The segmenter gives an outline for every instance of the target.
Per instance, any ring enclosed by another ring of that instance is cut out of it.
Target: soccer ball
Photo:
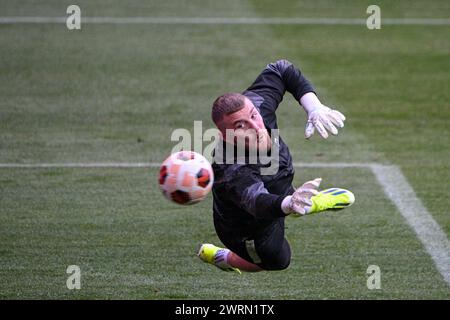
[[[200,154],[192,151],[180,151],[169,156],[161,165],[159,175],[159,184],[163,194],[168,199],[178,204],[189,205],[197,203],[205,198],[212,188],[214,177],[212,168],[208,160]]]

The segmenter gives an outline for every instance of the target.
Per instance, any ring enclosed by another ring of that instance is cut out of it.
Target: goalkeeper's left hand
[[[284,198],[281,204],[281,208],[286,215],[292,214],[300,216],[307,214],[307,209],[312,206],[311,197],[318,194],[318,189],[322,179],[317,177],[316,179],[306,182],[291,195]]]
[[[306,125],[305,134],[305,138],[308,139],[313,135],[316,129],[322,137],[322,138],[326,139],[329,135],[327,131],[331,132],[333,135],[337,135],[338,131],[337,127],[340,128],[344,127],[345,116],[340,112],[336,110],[333,110],[326,106],[324,106],[313,92],[309,92],[302,97],[300,101],[308,115],[308,120]]]

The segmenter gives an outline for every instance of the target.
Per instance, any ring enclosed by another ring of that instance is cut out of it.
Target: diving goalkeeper
[[[319,192],[320,178],[306,182],[296,190],[292,185],[294,171],[291,154],[281,137],[273,139],[271,132],[278,129],[276,111],[286,91],[292,94],[306,112],[308,117],[305,133],[307,139],[311,137],[316,130],[323,138],[327,138],[329,134],[338,135],[338,128],[343,128],[345,118],[340,112],[325,106],[318,99],[311,84],[293,64],[286,60],[280,60],[268,65],[244,93],[229,93],[219,96],[212,105],[212,119],[221,133],[222,139],[220,143],[224,152],[229,148],[235,149],[240,135],[245,135],[245,157],[239,161],[234,151],[231,163],[223,154],[215,156],[213,167],[215,178],[213,189],[213,212],[215,231],[226,248],[220,248],[208,243],[201,245],[198,255],[203,261],[210,263],[225,271],[252,272],[267,270],[283,270],[289,266],[291,257],[290,245],[285,237],[285,218],[289,215],[301,216],[331,209],[340,209],[350,206],[354,201],[354,196],[348,189],[332,188]],[[251,148],[270,153],[276,150],[278,154],[278,171],[269,175],[261,173],[261,169],[266,166],[258,162],[246,162]],[[235,135],[229,136],[230,131]]]

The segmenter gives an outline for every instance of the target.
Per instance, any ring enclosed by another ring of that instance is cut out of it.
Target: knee
[[[281,259],[277,259],[275,264],[274,265],[274,269],[272,270],[284,270],[288,268],[290,264],[291,259],[290,255],[289,257],[284,257]]]
[[[290,264],[291,260],[291,254],[290,249],[289,251],[285,251],[277,252],[269,259],[263,268],[266,270],[270,270],[274,271],[279,270],[284,270],[288,268]]]

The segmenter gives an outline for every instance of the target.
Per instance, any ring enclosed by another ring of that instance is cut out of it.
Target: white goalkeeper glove
[[[291,195],[284,198],[281,205],[283,211],[287,216],[288,214],[305,215],[308,210],[312,205],[311,197],[318,194],[318,189],[322,179],[317,177],[316,179],[306,182]]]
[[[333,110],[326,106],[322,105],[316,95],[312,92],[309,92],[301,97],[300,102],[304,108],[308,115],[308,120],[306,125],[305,134],[305,138],[308,139],[312,136],[316,129],[325,140],[329,136],[327,130],[334,135],[338,135],[338,131],[337,127],[341,128],[344,127],[345,116],[337,110]]]

